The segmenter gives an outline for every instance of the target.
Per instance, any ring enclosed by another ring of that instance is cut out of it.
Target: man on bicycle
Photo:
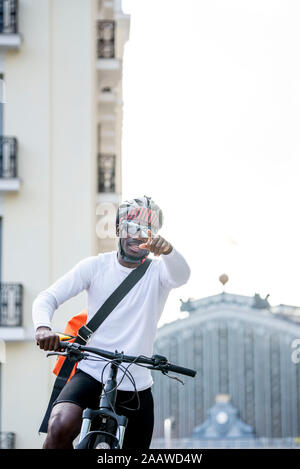
[[[155,255],[145,274],[116,307],[89,339],[88,346],[113,351],[122,351],[127,355],[152,355],[157,326],[170,291],[186,283],[190,275],[190,268],[181,254],[165,239],[157,234],[162,225],[162,212],[152,199],[145,196],[124,202],[118,208],[116,222],[116,233],[119,238],[118,250],[100,254],[83,259],[68,272],[36,297],[33,303],[32,313],[37,343],[42,350],[59,350],[59,336],[51,329],[51,319],[56,309],[67,300],[85,290],[87,291],[87,305],[88,321],[130,272],[144,261],[151,251]],[[46,449],[57,448],[73,449],[73,441],[80,432],[82,411],[88,407],[97,409],[102,388],[101,377],[105,382],[109,371],[105,362],[87,360],[78,362],[76,373],[63,388],[53,405],[49,420],[47,436],[43,447]],[[134,380],[139,399],[134,391],[131,380],[120,371],[118,375],[118,391],[115,411],[127,417],[128,421],[123,444],[123,449],[146,449],[150,447],[154,423],[153,400],[151,389],[153,382],[150,370],[144,367],[132,365],[129,370]]]

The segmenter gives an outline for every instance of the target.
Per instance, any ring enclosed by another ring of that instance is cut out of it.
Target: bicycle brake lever
[[[162,373],[172,379],[174,379],[178,381],[179,382],[184,385],[185,383],[176,376],[173,375],[169,375],[167,371],[162,371]]]

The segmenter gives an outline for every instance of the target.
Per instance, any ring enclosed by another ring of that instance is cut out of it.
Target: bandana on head
[[[149,208],[143,207],[139,207],[137,208],[133,208],[129,210],[126,216],[122,216],[120,217],[120,221],[124,220],[128,220],[129,222],[134,220],[137,223],[143,226],[148,226],[151,230],[151,227],[154,231],[158,231],[159,225],[158,218],[155,212]]]

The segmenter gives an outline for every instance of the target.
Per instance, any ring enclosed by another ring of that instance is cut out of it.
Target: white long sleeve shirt
[[[170,254],[161,256],[153,259],[145,274],[115,308],[90,338],[87,345],[105,350],[122,352],[126,355],[144,355],[151,358],[153,352],[153,348],[158,322],[163,311],[170,290],[186,283],[190,275],[190,268],[181,254],[174,247]],[[92,318],[99,308],[133,269],[121,266],[117,258],[117,250],[85,258],[48,288],[39,293],[33,303],[32,314],[35,329],[41,326],[47,326],[51,328],[51,321],[56,308],[85,289],[87,293],[87,322]],[[105,366],[107,362],[90,360],[83,360],[78,363],[78,368],[89,374],[99,381],[106,380],[109,372],[109,366]],[[135,381],[136,389],[140,391],[152,386],[153,382],[150,370],[133,364],[128,368]],[[119,370],[117,380],[119,384],[118,389],[122,390],[133,391],[133,385],[123,371]],[[126,368],[130,364],[124,363]]]

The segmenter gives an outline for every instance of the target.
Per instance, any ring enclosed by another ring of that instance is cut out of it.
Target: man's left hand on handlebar
[[[47,327],[42,326],[37,328],[35,337],[37,342],[37,345],[42,349],[46,351],[59,350],[59,343],[60,339],[58,335],[49,328]]]
[[[169,254],[172,250],[173,248],[171,244],[161,236],[159,235],[153,236],[150,229],[147,230],[148,235],[148,239],[146,243],[140,244],[139,247],[141,249],[146,249],[154,253],[155,256],[158,256],[162,254]]]

